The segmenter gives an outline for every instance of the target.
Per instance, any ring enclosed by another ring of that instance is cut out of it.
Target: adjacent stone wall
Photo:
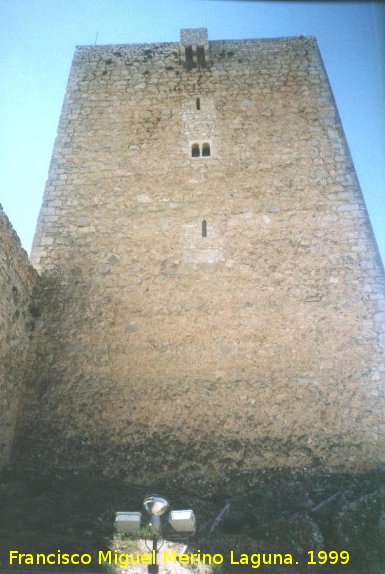
[[[0,205],[0,469],[8,462],[16,425],[19,400],[23,389],[23,380],[27,348],[33,320],[30,308],[31,294],[37,279],[37,274],[30,264],[26,253],[22,248],[20,242]]]
[[[385,456],[384,329],[384,277],[368,218],[315,41],[311,38],[210,42],[210,63],[188,69],[179,62],[179,43],[78,48],[75,55],[32,254],[42,278],[35,306],[42,309],[27,375],[28,395],[18,443],[24,465],[90,472],[122,477],[131,482],[149,482],[155,476],[211,485],[259,469],[283,466],[362,469],[380,462]],[[210,142],[211,157],[192,158],[191,144]],[[207,236],[202,236],[202,220],[206,220]]]

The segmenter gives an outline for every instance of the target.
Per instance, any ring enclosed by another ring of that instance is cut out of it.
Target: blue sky
[[[135,43],[179,40],[179,29],[185,27],[208,27],[210,40],[308,35],[316,36],[331,84],[380,250],[385,261],[385,4],[381,2],[302,2],[207,0],[0,0],[0,54],[1,76],[0,137],[0,200],[25,248],[29,251],[40,206],[70,66],[75,46],[85,44]]]

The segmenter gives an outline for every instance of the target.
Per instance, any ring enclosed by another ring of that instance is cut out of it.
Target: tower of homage
[[[14,405],[9,413],[2,455],[6,463],[13,443],[13,460],[31,473],[73,472],[123,480],[135,485],[152,482],[155,478],[192,488],[208,489],[270,469],[316,468],[352,471],[368,470],[385,459],[384,389],[385,280],[363,200],[315,39],[310,37],[208,42],[207,29],[184,29],[179,42],[132,45],[80,46],[75,52],[31,256],[33,270],[16,278],[28,287],[23,296],[26,302],[35,284],[30,310],[35,326],[28,346],[23,338]]]

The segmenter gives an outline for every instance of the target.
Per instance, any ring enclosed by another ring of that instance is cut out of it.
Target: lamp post
[[[158,574],[159,568],[157,561],[158,540],[157,537],[162,535],[161,517],[169,510],[169,504],[167,500],[158,496],[150,496],[145,499],[143,504],[145,509],[151,518],[150,524],[152,532],[152,538],[153,564],[148,566],[148,574]]]
[[[145,498],[143,505],[150,518],[149,524],[152,536],[152,555],[153,559],[152,564],[148,565],[148,574],[159,574],[159,566],[157,563],[158,543],[163,534],[162,521],[163,516],[167,519],[173,533],[170,538],[176,538],[183,537],[194,534],[196,529],[196,519],[193,510],[171,510],[169,513],[169,503],[166,499],[156,495],[150,495]],[[144,522],[140,512],[117,512],[115,521],[117,532],[121,534],[130,534],[139,536],[142,523]]]

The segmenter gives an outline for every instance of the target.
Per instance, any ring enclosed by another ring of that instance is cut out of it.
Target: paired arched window
[[[195,158],[198,157],[210,157],[211,154],[210,149],[210,144],[206,142],[202,144],[197,143],[193,143],[191,146],[191,156]]]
[[[202,156],[205,157],[209,157],[210,155],[210,144],[208,143],[203,143],[202,148]]]
[[[200,157],[200,149],[199,144],[195,143],[196,144],[192,144],[191,153],[192,157]]]

